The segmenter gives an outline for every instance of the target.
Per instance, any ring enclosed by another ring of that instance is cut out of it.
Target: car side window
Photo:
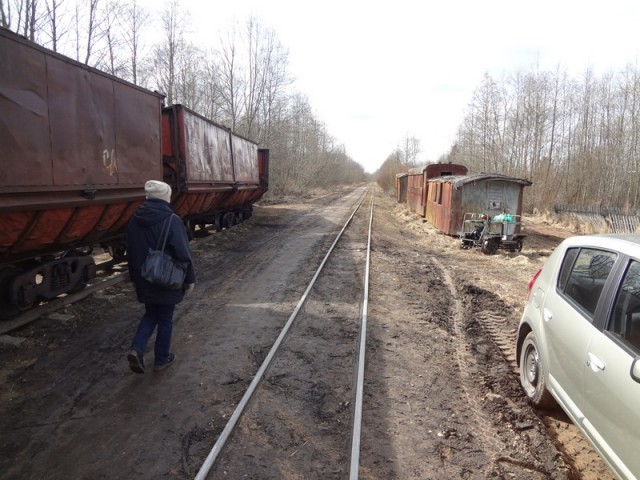
[[[629,264],[616,298],[611,319],[608,326],[607,330],[620,339],[629,346],[640,352],[640,262],[632,260]]]
[[[576,249],[567,250],[558,279],[558,289],[584,309],[592,318],[599,300],[601,293],[617,257],[615,253],[599,250],[586,248]]]

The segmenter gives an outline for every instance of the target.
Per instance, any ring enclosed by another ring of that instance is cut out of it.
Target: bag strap
[[[160,250],[164,252],[170,228],[170,223],[172,219],[173,215],[172,213],[164,222],[162,231],[160,236],[158,239],[158,243],[156,249],[156,250]],[[160,241],[162,238],[162,243],[160,246]]]

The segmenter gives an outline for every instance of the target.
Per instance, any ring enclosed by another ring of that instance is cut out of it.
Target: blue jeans
[[[157,331],[154,351],[155,353],[155,365],[161,365],[167,362],[169,357],[175,305],[171,304],[145,304],[145,313],[141,320],[132,343],[132,349],[139,353],[140,355],[144,355],[147,344],[157,324]]]

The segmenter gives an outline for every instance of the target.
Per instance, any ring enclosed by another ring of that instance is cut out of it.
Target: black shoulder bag
[[[162,231],[155,250],[150,249],[141,271],[142,278],[154,285],[170,290],[178,290],[182,289],[186,273],[187,264],[183,262],[179,262],[164,252],[173,215],[171,215],[165,220]]]

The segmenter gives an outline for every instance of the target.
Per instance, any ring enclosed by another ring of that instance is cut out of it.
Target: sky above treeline
[[[349,156],[372,174],[407,136],[420,139],[420,163],[435,161],[450,150],[474,90],[480,85],[486,73],[497,79],[518,72],[562,69],[578,79],[590,68],[597,74],[622,71],[628,63],[636,64],[640,56],[640,43],[637,31],[640,20],[640,3],[636,0],[540,0],[527,2],[507,0],[414,1],[377,2],[353,0],[312,2],[276,0],[239,0],[220,2],[203,2],[199,0],[183,0],[180,5],[191,17],[190,29],[199,40],[212,46],[220,39],[219,32],[227,30],[235,23],[241,26],[251,15],[272,30],[289,53],[289,67],[297,91],[306,95],[318,119],[326,124],[327,130],[345,149]],[[162,2],[148,0],[158,12],[162,9]]]

